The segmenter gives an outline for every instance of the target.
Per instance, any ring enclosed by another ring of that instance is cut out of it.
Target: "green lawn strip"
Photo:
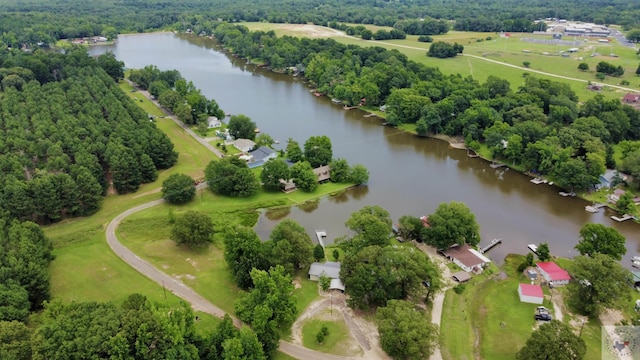
[[[466,291],[461,294],[456,294],[451,288],[446,292],[443,307],[442,321],[441,320],[439,341],[443,358],[451,360],[471,360],[475,359],[474,350],[475,335],[471,323],[468,304],[472,291]]]
[[[326,353],[338,355],[353,355],[348,350],[348,342],[352,341],[349,330],[340,314],[334,314],[332,321],[313,318],[305,321],[302,328],[303,342],[304,347]],[[328,333],[321,345],[317,341],[317,335],[321,330],[323,325],[327,327]]]

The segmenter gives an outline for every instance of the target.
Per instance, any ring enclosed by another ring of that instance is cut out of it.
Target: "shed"
[[[453,273],[452,276],[453,279],[458,282],[461,283],[465,282],[471,279],[471,277],[467,272],[463,271],[458,271],[460,272]]]
[[[252,150],[255,146],[256,144],[252,140],[246,139],[238,139],[233,142],[234,147],[243,152],[248,152]]]
[[[343,292],[345,291],[345,287],[341,280],[339,279],[331,279],[330,283],[329,290],[339,290]]]
[[[285,181],[284,179],[280,179],[279,182],[280,182],[282,191],[286,193],[289,193],[294,191],[297,190],[296,184],[291,180],[289,180]]]
[[[308,274],[310,280],[314,281],[318,281],[321,276],[324,275],[332,279],[339,279],[340,270],[341,266],[340,262],[327,262],[323,263],[315,262],[311,264]]]
[[[540,273],[551,286],[557,286],[564,285],[568,284],[571,278],[567,271],[559,267],[556,263],[552,262],[540,262],[536,264],[536,265]]]
[[[627,93],[623,98],[623,102],[629,104],[636,103],[640,102],[640,95],[631,93]]]
[[[518,288],[518,292],[521,303],[522,302],[538,304],[542,304],[544,299],[542,288],[538,285],[523,284],[521,283]]]

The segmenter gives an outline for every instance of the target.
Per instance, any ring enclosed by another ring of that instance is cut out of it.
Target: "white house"
[[[318,281],[321,276],[325,276],[330,277],[331,281],[329,289],[334,289],[344,291],[345,289],[344,285],[339,278],[340,270],[341,266],[340,262],[327,262],[323,263],[315,262],[311,264],[308,274],[310,280],[314,281]]]
[[[551,286],[557,286],[564,285],[568,284],[571,278],[567,271],[559,267],[556,263],[552,262],[540,262],[536,264],[536,265],[540,273]]]
[[[538,285],[523,284],[521,283],[518,288],[518,292],[521,303],[522,302],[538,304],[542,304],[544,299],[543,291],[541,287]]]
[[[208,124],[208,128],[217,128],[221,126],[222,124],[220,120],[217,117],[213,116],[207,119]]]
[[[465,243],[466,244],[454,246],[443,252],[446,257],[450,259],[463,270],[467,272],[479,272],[492,261],[474,249],[472,249],[469,245]]]
[[[243,152],[248,152],[252,150],[255,146],[256,144],[252,140],[246,139],[238,139],[233,142],[234,147]]]
[[[253,159],[252,161],[257,162],[259,161],[264,163],[265,162],[271,159],[275,159],[277,157],[277,153],[272,149],[268,147],[264,146],[262,146],[257,149],[253,151],[250,152],[250,155],[252,155]]]

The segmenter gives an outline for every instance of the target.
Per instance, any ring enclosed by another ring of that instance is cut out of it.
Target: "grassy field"
[[[527,282],[527,279],[517,272],[517,266],[524,260],[524,256],[516,255],[509,255],[501,269],[490,274],[476,275],[466,286],[462,294],[457,294],[451,289],[447,291],[443,311],[440,341],[444,359],[513,359],[514,355],[526,342],[537,325],[533,317],[536,304],[520,303],[516,288],[520,282]],[[586,359],[598,359],[601,352],[600,335],[600,324],[596,321],[592,321],[584,325],[582,337],[587,344],[588,352]],[[549,308],[554,308],[549,300],[548,289],[544,288],[546,299],[544,305]],[[567,313],[562,320],[566,323],[575,322]]]
[[[309,319],[303,323],[302,331],[303,339],[303,345],[308,348],[326,353],[345,356],[356,355],[350,349],[350,343],[354,342],[350,334],[347,326],[341,316],[335,314],[331,319],[323,319],[330,316],[327,310],[322,319],[316,318]],[[325,338],[324,342],[320,345],[317,341],[317,335],[323,327],[321,326],[326,326],[329,334]]]
[[[497,33],[482,33],[451,31],[444,35],[432,36],[434,41],[457,42],[465,47],[464,54],[480,57],[460,56],[450,59],[438,59],[425,57],[430,44],[417,41],[418,36],[408,36],[403,40],[367,41],[358,38],[341,35],[332,29],[309,25],[299,26],[287,24],[242,23],[252,30],[273,30],[280,36],[284,35],[315,38],[320,37],[330,37],[342,43],[363,46],[379,46],[390,50],[395,49],[408,56],[411,60],[431,66],[438,67],[444,74],[460,74],[464,76],[471,75],[480,82],[484,82],[488,76],[493,75],[507,80],[511,83],[512,89],[516,90],[525,83],[523,74],[528,73],[533,76],[568,83],[583,101],[598,93],[587,89],[586,80],[609,85],[619,85],[623,79],[629,81],[630,85],[624,87],[640,91],[640,81],[635,74],[638,63],[638,58],[634,50],[614,42],[603,44],[594,39],[588,39],[575,46],[535,43],[523,41],[523,38],[538,38],[532,34],[513,34],[508,38],[501,38]],[[595,78],[595,67],[600,60],[625,67],[625,74],[621,77],[607,77],[603,82]],[[605,87],[600,93],[609,98],[621,98],[627,91]],[[568,57],[560,57],[560,51],[565,51],[572,47],[580,49]],[[582,62],[588,63],[590,70],[585,72],[578,70],[577,65]],[[578,80],[564,79],[532,72],[541,71]],[[367,24],[366,27],[374,32],[379,29],[391,29]],[[530,63],[528,70],[522,64],[526,61]],[[508,64],[520,67],[516,68],[506,66],[499,63]],[[600,56],[590,56],[598,52]],[[494,63],[486,60],[492,60],[500,62]],[[614,53],[617,57],[608,56]]]

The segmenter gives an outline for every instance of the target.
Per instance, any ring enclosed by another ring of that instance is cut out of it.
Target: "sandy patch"
[[[337,30],[320,26],[307,24],[283,24],[277,28],[294,36],[304,37],[311,38],[323,38],[339,36],[344,36],[344,34]]]

